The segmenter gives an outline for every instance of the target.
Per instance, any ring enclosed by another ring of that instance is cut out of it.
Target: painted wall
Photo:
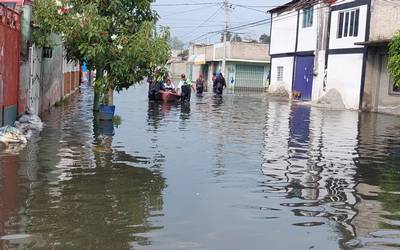
[[[394,1],[392,2],[380,0],[372,0],[371,17],[370,36],[370,40],[375,40],[390,39],[400,28],[400,2],[396,1],[396,4]]]
[[[318,15],[318,9],[320,5],[316,5],[312,8],[314,8],[313,13],[313,23],[311,27],[303,28],[302,23],[303,25],[303,10],[300,11],[299,22],[298,42],[298,46],[297,51],[313,51],[316,49],[317,37]]]
[[[270,61],[269,49],[269,45],[267,44],[256,43],[234,42],[230,42],[230,59],[250,60],[265,61]]]
[[[328,61],[327,82],[327,92],[331,89],[337,89],[340,93],[342,97],[345,107],[351,109],[359,109],[360,92],[361,84],[362,69],[363,59],[363,54],[345,54],[343,55],[329,55]]]
[[[295,51],[296,38],[297,22],[297,11],[293,10],[289,10],[291,11],[284,12],[278,15],[275,12],[272,16],[271,42],[270,54],[272,55],[275,54],[293,52]]]
[[[272,58],[271,67],[271,83],[269,87],[269,92],[274,92],[281,88],[283,88],[289,93],[291,93],[292,87],[293,62],[293,57],[284,57],[280,58]],[[278,82],[277,77],[277,67],[279,66],[283,66],[283,80]]]
[[[368,111],[386,113],[400,115],[400,94],[396,94],[392,92],[393,84],[390,78],[390,75],[387,69],[388,60],[387,49],[385,46],[380,48],[370,48],[368,55],[366,79],[365,84],[362,109]]]
[[[358,37],[347,37],[337,38],[338,30],[338,25],[339,13],[344,10],[337,11],[333,11],[331,15],[330,37],[329,48],[330,49],[356,48],[362,48],[363,46],[354,45],[354,43],[359,42],[365,42],[365,36],[367,16],[367,5],[362,5],[362,6],[346,9],[349,10],[360,8],[359,21]]]

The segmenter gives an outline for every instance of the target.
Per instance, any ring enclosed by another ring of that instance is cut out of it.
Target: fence
[[[8,124],[9,125],[13,124],[16,118],[18,111],[18,104],[19,68],[20,46],[20,15],[16,12],[0,4],[0,125]]]

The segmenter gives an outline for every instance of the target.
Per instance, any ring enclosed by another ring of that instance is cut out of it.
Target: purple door
[[[314,60],[314,56],[297,56],[296,59],[295,78],[293,86],[293,91],[296,91],[295,96],[299,97],[302,100],[311,100],[312,93],[313,75]]]

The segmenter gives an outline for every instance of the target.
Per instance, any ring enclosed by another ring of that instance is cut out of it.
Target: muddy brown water
[[[91,110],[92,92],[85,86],[63,106],[55,108],[42,116],[47,127],[22,150],[14,149],[0,152],[0,249],[395,249],[400,248],[400,123],[399,117],[347,111],[332,111],[298,105],[259,94],[227,94],[220,100],[207,93],[203,98],[192,97],[190,105],[152,103],[146,100],[146,86],[138,86],[116,96],[117,113],[123,121],[117,126],[111,123],[96,121]]]

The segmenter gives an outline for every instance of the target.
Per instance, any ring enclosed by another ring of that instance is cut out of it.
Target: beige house
[[[242,42],[227,42],[226,53],[226,71],[225,76],[229,88],[234,89],[265,90],[268,86],[268,78],[270,67],[269,48],[268,44]],[[223,43],[219,43],[215,44],[192,44],[189,49],[189,55],[187,69],[187,76],[193,81],[195,81],[199,74],[203,74],[209,86],[212,84],[212,77],[213,73],[218,73],[222,71],[222,63],[224,55],[224,48]]]
[[[395,114],[400,114],[400,88],[394,85],[387,68],[388,64],[388,45],[390,40],[396,32],[400,31],[400,4],[394,1],[375,0],[373,3],[370,14],[370,30],[369,39],[365,42],[357,44],[362,45],[368,48],[366,64],[365,86],[363,91],[362,108],[364,110],[376,112]]]

